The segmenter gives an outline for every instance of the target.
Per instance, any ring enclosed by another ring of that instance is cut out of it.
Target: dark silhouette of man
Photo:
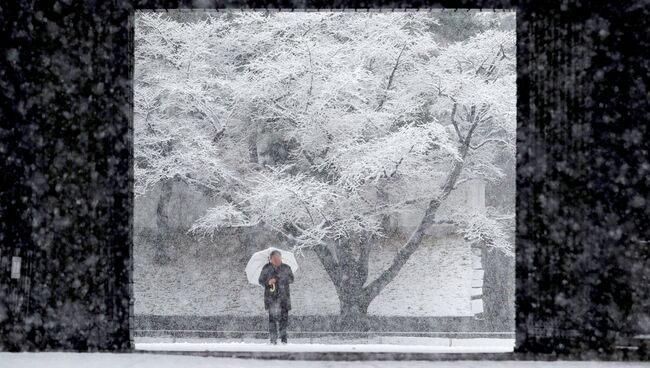
[[[277,250],[273,250],[270,255],[270,262],[263,267],[259,279],[259,284],[265,287],[264,296],[265,309],[269,311],[269,324],[270,340],[272,344],[277,344],[278,330],[282,343],[287,343],[287,336],[288,312],[291,308],[290,295],[290,285],[294,280],[294,276],[290,266],[282,262],[281,252]]]

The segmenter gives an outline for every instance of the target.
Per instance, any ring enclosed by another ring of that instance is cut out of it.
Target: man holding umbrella
[[[269,323],[270,339],[272,344],[277,344],[278,328],[279,323],[279,333],[282,343],[287,343],[287,334],[286,330],[288,322],[288,312],[291,308],[289,284],[294,281],[294,275],[290,266],[282,262],[282,255],[279,250],[275,249],[270,252],[270,261],[263,266],[259,278],[259,284],[265,288],[264,293],[264,299],[265,309],[269,311]]]

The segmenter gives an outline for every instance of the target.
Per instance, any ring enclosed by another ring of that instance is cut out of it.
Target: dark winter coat
[[[265,287],[264,294],[264,299],[265,309],[269,309],[270,304],[274,301],[279,301],[282,309],[291,310],[290,291],[290,286],[289,284],[294,282],[294,276],[290,266],[283,263],[276,269],[270,262],[263,267],[259,279],[259,284]],[[276,287],[274,292],[267,282],[272,278],[276,278]]]

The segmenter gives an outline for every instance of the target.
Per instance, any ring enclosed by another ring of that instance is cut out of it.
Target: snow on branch
[[[244,213],[231,204],[224,204],[207,210],[205,215],[199,218],[191,227],[188,232],[201,235],[212,235],[216,229],[222,227],[247,227],[255,225],[253,224]]]
[[[494,213],[494,209],[488,208],[488,211],[474,211],[466,209],[454,213],[449,216],[449,220],[458,225],[457,232],[462,235],[468,242],[479,244],[484,244],[490,247],[497,249],[510,256],[514,256],[514,243],[508,236],[510,225],[509,220],[513,218],[512,216],[498,215]]]
[[[349,190],[353,190],[369,182],[376,182],[381,179],[393,177],[401,167],[407,167],[410,171],[415,163],[421,165],[427,156],[434,157],[441,157],[450,156],[458,159],[458,150],[456,144],[451,141],[444,127],[439,124],[433,122],[422,126],[407,126],[394,133],[373,141],[355,144],[345,147],[338,148],[336,154],[329,162],[341,168],[338,184]]]
[[[139,13],[136,19],[134,85],[135,192],[139,197],[166,180],[180,180],[228,203],[209,209],[190,230],[198,234],[210,234],[220,227],[264,226],[285,236],[297,247],[310,247],[361,234],[383,236],[382,218],[391,212],[412,209],[438,195],[442,183],[454,169],[461,180],[478,177],[489,180],[503,176],[498,155],[514,147],[516,86],[514,32],[490,30],[459,42],[438,44],[429,27],[438,24],[435,17],[413,14],[277,14],[252,13],[209,16],[199,21],[180,22],[158,13]],[[489,240],[502,248],[496,222],[465,218],[468,238]],[[472,147],[461,162],[460,151]],[[464,146],[466,136],[473,140]]]

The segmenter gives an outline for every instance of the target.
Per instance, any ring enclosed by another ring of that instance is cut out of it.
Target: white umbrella
[[[270,255],[273,250],[277,250],[281,252],[282,262],[290,266],[293,273],[295,273],[298,268],[298,264],[293,253],[291,252],[272,247],[268,248],[253,254],[247,264],[245,271],[249,282],[256,285],[259,285],[259,277],[263,267],[270,261]]]

